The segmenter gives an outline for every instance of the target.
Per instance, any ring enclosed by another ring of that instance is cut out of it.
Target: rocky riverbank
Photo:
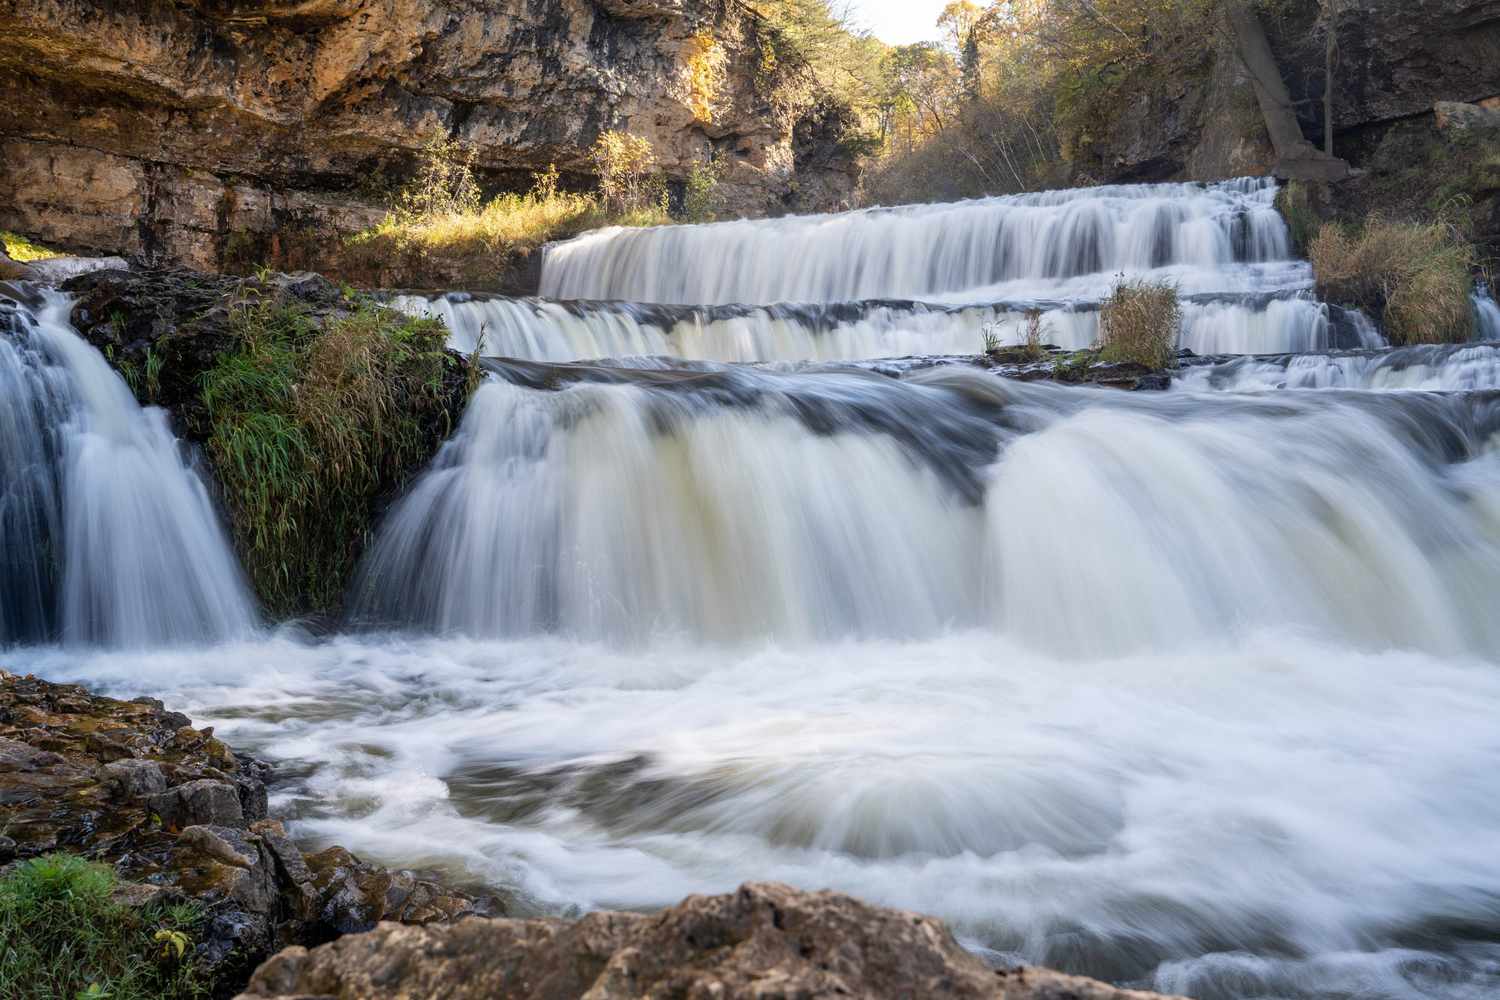
[[[391,871],[365,862],[339,847],[305,855],[266,809],[270,766],[235,750],[152,699],[125,701],[96,696],[81,687],[0,673],[0,859],[8,865],[61,850],[110,864],[124,882],[122,892],[135,904],[180,899],[201,903],[207,916],[200,939],[192,943],[194,959],[223,980],[240,979],[275,949],[291,944],[315,945],[341,934],[367,930],[384,920],[418,924],[504,910],[494,898],[478,898],[410,871]]]
[[[266,808],[270,766],[239,752],[154,699],[114,700],[81,688],[0,672],[0,877],[22,861],[62,850],[111,865],[123,882],[117,893],[134,906],[167,900],[200,904],[207,917],[190,951],[227,996],[266,957],[245,988],[245,1000],[290,997],[388,998],[426,996],[473,998],[864,996],[894,997],[940,996],[1013,1000],[1142,1000],[1154,996],[1038,969],[994,970],[961,948],[938,920],[879,908],[839,894],[756,883],[724,896],[694,897],[657,914],[593,913],[577,921],[500,919],[506,907],[497,897],[465,892],[419,873],[381,869],[337,847],[305,854]]]

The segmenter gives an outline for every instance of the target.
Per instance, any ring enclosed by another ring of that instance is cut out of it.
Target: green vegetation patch
[[[53,854],[21,863],[0,881],[0,998],[43,1000],[173,1000],[211,996],[213,984],[192,962],[192,943],[204,919],[201,909],[190,904],[129,906],[115,900],[116,878],[111,868],[67,854]]]
[[[446,329],[439,320],[414,318],[363,299],[346,315],[315,318],[298,302],[249,301],[232,306],[231,324],[238,346],[220,355],[201,379],[201,395],[210,423],[206,446],[230,509],[237,546],[257,592],[273,616],[338,609],[345,584],[372,528],[372,513],[380,496],[398,489],[449,433],[454,363],[445,352]]]
[[[18,234],[6,231],[0,231],[0,243],[3,243],[5,254],[15,261],[23,263],[51,259],[64,256],[64,254],[33,242]]]

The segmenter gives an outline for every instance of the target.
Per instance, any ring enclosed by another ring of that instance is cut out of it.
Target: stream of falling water
[[[548,252],[542,300],[408,296],[401,307],[444,315],[457,348],[489,354],[488,377],[453,438],[386,518],[351,593],[347,634],[314,642],[290,629],[235,638],[238,618],[188,639],[219,638],[212,650],[28,647],[7,654],[17,666],[130,694],[151,693],[284,766],[274,803],[305,842],[342,844],[387,864],[444,866],[513,891],[522,912],[658,906],[765,877],[942,915],[980,953],[1211,999],[1477,1000],[1500,991],[1500,617],[1500,372],[1494,343],[1387,349],[1367,321],[1316,301],[1305,264],[1291,258],[1268,181],[1212,186],[1128,187],[777,221],[592,234]],[[1197,358],[1168,393],[1132,393],[1020,383],[962,364],[873,360],[976,352],[985,332],[1017,340],[1026,309],[1039,309],[1058,346],[1084,346],[1117,273],[1171,278],[1188,299],[1181,341]],[[28,425],[0,423],[0,454],[11,455],[78,419],[69,379],[96,365],[50,304],[10,347],[0,335],[0,384],[29,384]],[[55,475],[7,478],[7,502],[53,511],[75,487]],[[0,521],[0,540],[53,536],[38,516]],[[36,353],[40,335],[74,350],[64,365]],[[167,436],[174,477],[196,483]],[[122,408],[120,428],[160,416]],[[1482,331],[1500,315],[1478,296]]]

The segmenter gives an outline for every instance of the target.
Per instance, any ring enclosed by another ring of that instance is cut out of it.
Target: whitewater
[[[399,307],[444,316],[454,349],[483,354],[487,376],[451,440],[386,516],[351,589],[343,632],[324,638],[258,624],[194,460],[66,325],[65,300],[50,292],[12,303],[14,337],[0,336],[0,377],[29,431],[0,403],[5,503],[48,513],[0,522],[4,539],[58,538],[107,610],[145,593],[150,630],[79,630],[75,591],[49,576],[36,545],[7,544],[2,589],[7,663],[129,696],[149,693],[282,767],[272,804],[306,844],[338,843],[385,864],[439,868],[509,890],[523,914],[654,907],[766,877],[936,914],[992,962],[1023,961],[1200,998],[1472,999],[1500,994],[1500,690],[1500,416],[1495,343],[1390,349],[1366,318],[1320,303],[1274,209],[1275,184],[1253,179],[1219,185],[1138,186],[768,221],[594,233],[547,251],[541,299],[406,295]],[[1135,393],[1014,381],[968,363],[988,334],[1018,341],[1029,310],[1040,310],[1058,347],[1091,343],[1099,304],[1121,275],[1173,279],[1187,301],[1180,344],[1195,352],[1169,391]],[[142,581],[121,576],[128,531],[74,538],[66,511],[116,489],[192,536],[180,562],[171,544]],[[113,468],[151,461],[151,476],[69,477],[67,456],[107,415]],[[1477,296],[1487,342],[1500,332]],[[202,604],[174,622],[162,608]]]

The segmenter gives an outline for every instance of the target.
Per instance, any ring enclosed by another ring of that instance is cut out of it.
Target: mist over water
[[[24,648],[9,655],[13,667],[163,699],[283,766],[275,802],[299,837],[401,866],[438,865],[513,891],[523,912],[660,906],[762,877],[942,915],[979,953],[1210,999],[1470,1000],[1500,993],[1500,617],[1500,410],[1495,343],[1388,349],[1367,319],[1317,302],[1306,263],[1292,259],[1270,181],[1227,184],[1124,187],[782,220],[592,234],[548,251],[542,300],[455,295],[397,298],[399,308],[444,316],[455,349],[484,354],[487,377],[450,441],[384,519],[348,597],[348,633],[313,643],[290,628],[198,649]],[[940,357],[976,354],[986,334],[1019,343],[1028,309],[1039,309],[1052,344],[1086,347],[1119,274],[1172,280],[1185,300],[1181,344],[1200,354],[1165,393],[1027,384]],[[40,324],[76,352],[59,361],[34,339],[0,337],[0,399],[0,454],[49,470],[82,405],[74,379],[104,362],[58,324]],[[8,476],[6,502],[31,520],[0,519],[0,540],[64,537],[69,479]],[[6,547],[3,612],[49,622],[61,597],[25,604],[16,583],[51,566],[40,549]],[[178,484],[200,484],[161,424],[162,441]],[[166,486],[139,495],[171,511],[202,511]],[[237,581],[207,543],[196,572]],[[233,628],[195,633],[166,622],[166,638],[214,640]],[[93,563],[111,595],[117,555]],[[118,427],[161,417],[125,407]]]

